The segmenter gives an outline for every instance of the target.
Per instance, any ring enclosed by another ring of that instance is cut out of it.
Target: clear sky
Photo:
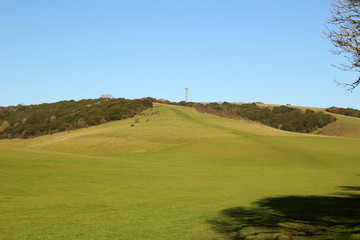
[[[335,85],[334,80],[347,83],[357,79],[357,74],[336,69],[330,64],[343,62],[344,58],[330,54],[331,47],[329,40],[320,38],[325,22],[330,13],[330,0],[260,0],[256,1],[234,0],[53,0],[0,0],[0,106],[27,104],[96,98],[105,93],[109,93],[116,97],[135,98],[147,97],[164,98],[173,101],[184,101],[184,88],[188,83],[190,101],[262,102],[267,103],[322,107],[334,106],[360,108],[360,89],[349,92]]]

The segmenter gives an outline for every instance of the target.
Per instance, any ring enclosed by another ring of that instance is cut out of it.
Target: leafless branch
[[[328,38],[335,48],[331,52],[336,55],[343,55],[347,60],[347,61],[336,66],[338,68],[345,71],[351,71],[360,72],[360,0],[332,0],[331,3],[332,8],[331,11],[331,16],[327,20],[326,30],[323,33],[324,38]],[[360,83],[360,78],[352,83],[343,85],[351,91],[357,87]]]

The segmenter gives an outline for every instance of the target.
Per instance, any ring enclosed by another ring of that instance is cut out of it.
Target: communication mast
[[[188,102],[189,100],[189,91],[188,93],[189,89],[187,85],[186,84],[185,91],[185,102]]]

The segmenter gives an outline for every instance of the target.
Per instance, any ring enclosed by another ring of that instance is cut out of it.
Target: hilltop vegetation
[[[132,117],[144,110],[152,107],[153,102],[192,107],[199,111],[214,114],[223,117],[238,119],[246,119],[262,123],[271,127],[287,131],[306,133],[313,132],[335,121],[335,117],[320,111],[314,111],[310,109],[302,109],[286,106],[277,106],[273,107],[265,106],[260,106],[255,103],[248,104],[214,103],[205,104],[182,101],[178,103],[169,101],[164,99],[146,98],[135,100],[128,100],[121,98],[116,99],[112,98],[101,98],[77,101],[65,101],[49,104],[9,107],[0,107],[0,138],[25,138],[39,136],[67,130],[70,130],[92,126],[116,120]],[[360,111],[353,109],[345,109],[332,107],[326,110],[328,112],[360,117]]]
[[[220,116],[246,119],[259,122],[266,125],[283,130],[297,132],[309,133],[319,128],[321,128],[334,121],[335,121],[335,118],[328,114],[324,114],[323,112],[318,112],[308,109],[304,111],[296,108],[285,106],[279,106],[271,108],[269,107],[258,107],[255,103],[247,104],[233,104],[225,102],[221,104],[217,103],[203,104],[196,105],[196,109],[202,112],[212,113]]]
[[[216,102],[205,104],[183,101],[176,103],[165,100],[159,102],[168,104],[192,107],[199,111],[217,115],[222,117],[240,119],[247,119],[253,121],[259,122],[268,126],[287,131],[306,133],[310,133],[335,121],[336,118],[328,114],[326,114],[320,111],[315,112],[314,110],[308,109],[303,110],[298,108],[290,107],[282,105],[283,106],[267,107],[259,106],[255,103],[243,104],[235,104],[224,102],[220,104]]]
[[[326,111],[329,112],[337,114],[339,114],[353,117],[357,117],[360,118],[360,110],[355,109],[351,108],[339,108],[332,106],[334,107],[327,108]]]
[[[360,139],[360,118],[353,117],[342,115],[336,114],[332,114],[338,119],[334,122],[324,127],[313,132],[311,133],[330,136],[335,136],[351,138]]]
[[[101,98],[97,99],[92,99],[76,101],[72,100],[46,104],[23,106],[0,107],[0,138],[25,138],[43,135],[67,130],[71,130],[100,124],[116,120],[132,117],[144,110],[152,107],[152,100],[147,98],[143,99],[129,100],[122,98],[113,99],[107,98]]]

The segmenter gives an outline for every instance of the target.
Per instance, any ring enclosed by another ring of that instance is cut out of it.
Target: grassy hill
[[[0,239],[198,239],[202,240],[239,239],[251,237],[258,239],[279,239],[296,235],[296,239],[340,239],[340,233],[344,240],[358,237],[360,215],[359,211],[360,167],[360,140],[348,138],[339,138],[287,132],[249,121],[227,119],[197,111],[192,108],[156,104],[137,117],[86,128],[28,139],[4,139],[0,141]]]
[[[269,107],[259,106],[255,103],[247,104],[236,104],[224,102],[220,104],[215,102],[216,103],[202,104],[196,104],[195,107],[198,111],[209,113],[224,117],[228,117],[238,119],[247,119],[253,121],[259,122],[266,125],[283,130],[295,132],[308,133],[323,127],[336,120],[335,118],[328,114],[326,114],[321,111],[314,111],[310,109],[306,109],[304,110],[287,106],[273,106]]]
[[[331,114],[338,120],[324,127],[313,132],[313,133],[318,134],[333,136],[347,137],[360,139],[360,118],[346,116],[338,114]]]
[[[308,107],[298,106],[294,106],[295,108],[303,110],[310,109],[317,112],[325,112],[333,116],[336,120],[323,127],[312,132],[312,134],[343,137],[353,138],[360,139],[360,119],[356,117],[352,117],[334,113],[326,112],[325,108]],[[278,105],[260,104],[256,105],[263,107],[269,107],[271,108],[280,106]]]
[[[315,134],[331,136],[343,137],[360,139],[360,118],[348,116],[343,115],[329,112],[326,112],[326,113],[331,115],[337,119],[333,122],[329,124],[324,127],[314,131],[311,133]],[[309,108],[315,111],[323,111],[325,112],[326,108]],[[300,107],[296,106],[296,108],[299,108],[304,110],[308,108],[309,107]]]

